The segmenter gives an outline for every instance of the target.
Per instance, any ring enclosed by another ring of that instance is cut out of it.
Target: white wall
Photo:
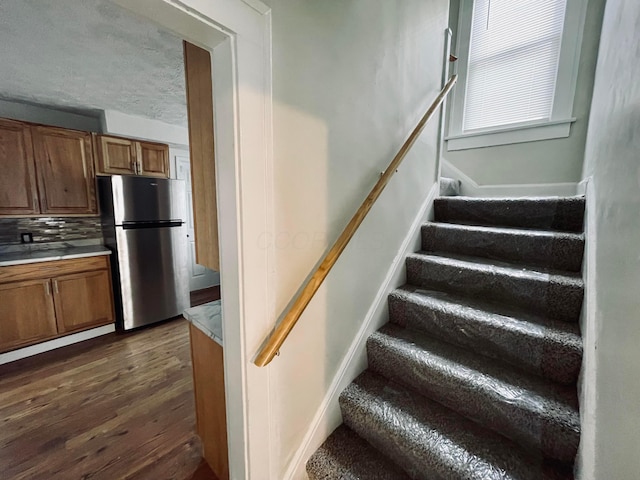
[[[440,89],[444,36],[448,15],[448,0],[363,0],[331,1],[271,0],[273,28],[274,153],[276,234],[261,241],[275,242],[277,279],[276,311],[282,311],[323,253],[344,227]],[[277,429],[277,471],[284,472],[304,437],[368,311],[434,180],[437,122],[436,117],[385,192],[303,316],[270,368],[272,372],[271,399],[273,422]]]
[[[586,362],[596,365],[594,371],[585,372],[586,403],[581,406],[585,418],[582,437],[587,450],[582,452],[582,480],[614,479],[619,480],[636,480],[640,471],[640,297],[640,164],[638,154],[640,147],[640,4],[635,0],[608,1],[606,7],[596,77],[583,176],[590,177],[590,236],[588,240],[592,253],[589,310],[586,315],[587,327],[595,332],[595,341],[585,344]]]
[[[82,130],[94,132],[100,132],[101,127],[98,115],[94,116],[84,115],[56,109],[19,102],[0,100],[0,118],[8,118],[21,121],[37,123],[64,128]]]
[[[581,177],[596,61],[602,16],[606,0],[589,0],[583,39],[573,115],[578,120],[572,124],[570,136],[566,138],[456,151],[445,151],[444,156],[446,160],[480,185],[523,184],[533,184],[579,182]],[[455,38],[457,34],[457,11],[460,0],[451,0],[452,14],[450,19]]]
[[[132,115],[112,110],[106,110],[101,113],[100,120],[103,133],[114,135],[165,143],[188,150],[189,140],[187,127],[176,125],[171,125],[159,120]]]

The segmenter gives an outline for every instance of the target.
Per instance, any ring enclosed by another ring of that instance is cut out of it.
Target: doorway
[[[275,400],[269,381],[269,370],[253,366],[251,362],[259,346],[276,321],[275,292],[274,245],[265,245],[263,239],[274,235],[271,66],[271,10],[258,0],[167,0],[156,2],[141,0],[112,0],[120,5],[141,15],[211,53],[214,91],[217,182],[218,203],[224,207],[219,210],[220,249],[224,342],[224,361],[228,431],[230,477],[250,479],[278,478],[276,462],[277,430],[271,422],[270,402]]]

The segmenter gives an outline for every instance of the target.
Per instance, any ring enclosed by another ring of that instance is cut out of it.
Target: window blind
[[[552,111],[566,5],[566,0],[475,0],[471,31],[463,127],[465,131],[537,120],[549,119]]]

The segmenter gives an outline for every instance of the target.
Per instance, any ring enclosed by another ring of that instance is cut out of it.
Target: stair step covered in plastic
[[[434,204],[435,218],[437,222],[464,224],[526,228],[572,232],[583,232],[585,200],[581,195],[574,197],[504,198],[446,197],[435,199]]]

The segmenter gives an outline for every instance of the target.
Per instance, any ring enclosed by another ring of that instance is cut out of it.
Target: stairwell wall
[[[639,252],[640,232],[640,164],[637,159],[640,145],[640,3],[632,0],[607,3],[604,18],[587,143],[583,178],[589,179],[588,198],[588,248],[594,250],[588,257],[590,274],[587,280],[587,309],[583,329],[594,332],[592,340],[585,343],[585,370],[583,374],[584,389],[581,407],[583,418],[580,476],[582,480],[616,479],[623,480],[637,479],[640,471],[638,448],[640,441],[640,315],[640,256]]]
[[[441,88],[442,61],[449,0],[356,0],[340,1],[266,0],[272,9],[275,209],[275,235],[259,240],[275,247],[276,290],[275,309],[281,313],[308,274],[342,230]],[[341,366],[406,236],[436,180],[435,167],[438,122],[435,116],[365,221],[271,365],[270,403],[275,431],[277,470],[284,474],[303,443]]]

